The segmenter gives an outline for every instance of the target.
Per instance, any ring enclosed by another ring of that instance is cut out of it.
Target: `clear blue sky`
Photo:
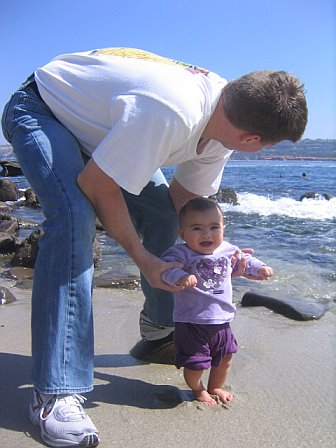
[[[46,63],[58,54],[104,47],[121,46],[141,48],[166,56],[205,67],[216,72],[228,80],[258,69],[288,70],[298,76],[305,85],[309,109],[309,121],[304,138],[336,138],[336,0],[175,0],[63,0],[3,0],[0,5],[0,53],[2,57],[2,68],[0,76],[0,109],[1,113],[11,93],[34,69]],[[6,143],[0,132],[0,144]]]

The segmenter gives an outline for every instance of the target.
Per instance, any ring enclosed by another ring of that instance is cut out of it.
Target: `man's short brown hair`
[[[270,71],[264,70],[250,73],[228,83],[223,89],[224,101],[224,110],[227,117],[234,126],[247,132],[259,135],[263,143],[276,143],[283,140],[299,141],[306,127],[308,112],[303,85],[298,78],[285,71]]]

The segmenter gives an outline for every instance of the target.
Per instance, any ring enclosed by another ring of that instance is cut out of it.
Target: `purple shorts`
[[[238,352],[238,347],[237,342],[233,334],[229,323],[217,325],[206,325],[175,322],[174,341],[176,352],[176,361],[175,363],[177,368],[184,367],[195,371],[208,369],[212,366],[217,367],[225,355]]]

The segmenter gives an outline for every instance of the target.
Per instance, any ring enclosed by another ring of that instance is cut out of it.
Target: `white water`
[[[277,199],[272,199],[272,198],[249,193],[243,193],[238,195],[239,205],[223,204],[225,203],[220,204],[224,213],[228,211],[240,213],[248,215],[251,214],[257,214],[263,216],[267,216],[276,215],[302,219],[321,220],[331,220],[336,218],[336,197],[329,200],[323,199],[305,199],[301,202],[293,199],[284,197]]]

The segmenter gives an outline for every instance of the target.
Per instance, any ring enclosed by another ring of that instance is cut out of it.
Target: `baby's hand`
[[[195,275],[191,275],[187,274],[179,279],[176,283],[177,286],[181,286],[185,289],[192,288],[196,286],[197,284],[197,279]]]
[[[262,266],[259,271],[260,275],[260,279],[265,280],[272,276],[273,276],[273,269],[271,267],[267,266]]]

